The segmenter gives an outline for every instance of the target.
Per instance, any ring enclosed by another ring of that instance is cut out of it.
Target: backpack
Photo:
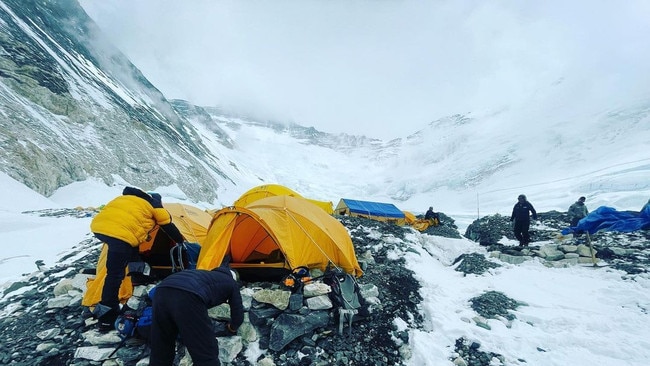
[[[129,310],[118,316],[114,325],[118,333],[118,335],[123,341],[129,338],[134,337],[148,342],[150,338],[152,319],[152,306],[147,306],[138,311]]]
[[[176,245],[170,249],[170,257],[172,265],[172,272],[181,271],[187,269],[195,269],[197,264],[201,248],[198,243],[184,242]]]
[[[355,279],[352,275],[348,274],[336,269],[327,272],[323,278],[323,282],[329,285],[332,290],[329,294],[329,297],[335,308],[346,309],[357,309],[361,307],[362,299],[360,293],[360,289]]]
[[[141,314],[139,317],[135,327],[135,331],[140,339],[144,340],[148,343],[150,339],[151,335],[152,318],[152,306],[148,306],[143,309]]]

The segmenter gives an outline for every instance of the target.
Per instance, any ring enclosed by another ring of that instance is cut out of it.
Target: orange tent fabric
[[[330,263],[355,276],[362,276],[362,271],[357,261],[352,242],[346,228],[337,220],[318,207],[302,198],[284,195],[269,197],[257,200],[244,207],[227,207],[215,213],[198,260],[197,269],[212,269],[220,265],[227,253],[231,256],[230,265],[234,268],[256,267],[283,268],[291,269],[302,266],[324,270]]]

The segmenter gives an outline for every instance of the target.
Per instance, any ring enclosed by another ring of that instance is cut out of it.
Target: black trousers
[[[106,266],[107,273],[102,291],[101,304],[110,307],[115,311],[119,311],[119,289],[125,277],[125,272],[128,262],[138,260],[138,247],[135,248],[124,242],[115,242],[114,238],[113,241],[105,242],[108,247]]]
[[[515,220],[513,229],[515,237],[517,238],[521,245],[526,245],[530,243],[530,233],[529,235],[530,221],[528,220]]]
[[[175,357],[176,339],[180,335],[181,341],[187,349],[192,359],[193,364],[197,366],[219,366],[219,347],[215,335],[212,321],[208,315],[208,310],[204,302],[196,295],[180,289],[163,287],[156,289],[155,298],[153,302],[153,316],[151,332],[151,343],[150,366],[172,366]]]
[[[576,227],[582,218],[573,218],[571,221],[570,226],[572,227]],[[575,230],[574,233],[574,237],[580,237],[583,232],[584,231]]]

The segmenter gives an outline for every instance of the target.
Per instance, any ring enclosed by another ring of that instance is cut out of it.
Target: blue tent
[[[593,234],[601,230],[623,232],[632,232],[637,230],[650,228],[650,205],[646,205],[639,213],[628,211],[618,211],[613,208],[605,206],[601,206],[579,221],[577,227],[570,227],[562,230],[563,236],[577,231],[586,232]]]
[[[380,221],[392,222],[402,226],[405,222],[405,214],[393,204],[376,202],[355,200],[343,198],[339,202],[335,209],[335,213],[339,214],[364,217]]]

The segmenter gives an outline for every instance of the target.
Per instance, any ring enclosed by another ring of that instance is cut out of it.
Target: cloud
[[[575,98],[577,104],[590,108],[604,100],[648,94],[650,64],[647,37],[650,25],[643,17],[650,9],[645,1],[591,1],[534,3],[514,1],[497,2],[335,1],[252,1],[248,2],[199,0],[188,2],[147,0],[99,2],[83,0],[82,5],[108,35],[168,98],[183,98],[199,105],[214,105],[267,118],[295,122],[329,132],[344,132],[386,138],[404,136],[445,115],[482,110],[496,110],[513,105],[546,103],[557,105],[558,99]]]

